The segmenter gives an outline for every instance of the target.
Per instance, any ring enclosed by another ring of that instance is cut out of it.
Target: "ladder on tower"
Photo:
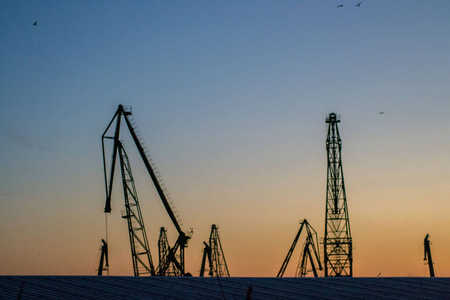
[[[156,177],[159,184],[174,214],[178,223],[181,227],[183,225],[182,220],[175,206],[167,188],[159,171],[149,151],[140,131],[134,119],[131,115],[131,107],[124,107],[124,111],[130,113],[130,115],[127,115],[127,118],[142,147],[146,157],[150,164]]]

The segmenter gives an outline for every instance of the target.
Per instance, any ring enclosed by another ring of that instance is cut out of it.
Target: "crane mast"
[[[167,231],[164,227],[160,227],[160,235],[158,241],[159,263],[159,270],[162,270],[164,265],[166,261],[169,261],[169,266],[165,269],[164,273],[159,273],[159,275],[164,276],[182,276],[181,271],[180,273],[181,268],[178,262],[178,260],[174,260],[168,259],[168,256],[171,255],[171,249],[168,240],[166,232]]]
[[[326,145],[328,161],[327,180],[326,216],[325,233],[323,241],[324,255],[324,277],[330,276],[335,277],[343,276],[352,277],[353,273],[352,241],[350,227],[343,173],[341,155],[342,144],[337,124],[340,122],[340,118],[334,113],[330,113],[326,120],[329,125]]]
[[[158,241],[158,246],[159,260],[159,264],[165,260],[168,254],[169,248],[170,248],[166,233],[166,229],[163,227],[161,227],[160,230],[160,235]]]
[[[123,190],[126,211],[121,217],[127,220],[132,259],[134,274],[136,276],[144,275],[146,274],[155,275],[155,270],[153,264],[146,232],[142,215],[131,168],[130,162],[121,142],[118,142],[118,146],[121,172],[122,176]]]
[[[179,269],[179,273],[183,276],[185,275],[185,265],[184,254],[189,239],[191,238],[192,232],[186,234],[181,227],[182,223],[171,198],[159,172],[150,155],[145,145],[145,143],[133,118],[131,117],[132,113],[131,108],[126,108],[120,104],[117,110],[102,136],[102,145],[105,185],[106,199],[104,212],[111,213],[111,200],[117,156],[122,157],[124,152],[123,147],[120,141],[121,120],[123,118],[140,155],[164,207],[178,233],[178,237],[174,246],[170,248],[163,262],[161,262],[156,270],[152,266],[150,253],[148,250],[149,261],[147,268],[143,268],[152,275],[164,275],[171,264],[175,264]],[[105,149],[105,140],[113,139],[113,149],[111,165],[108,179]],[[116,119],[116,124],[113,136],[107,136],[111,126]],[[130,189],[123,179],[124,187],[124,195],[126,199],[125,191],[135,191],[132,186]],[[130,243],[131,244],[132,229],[129,225]],[[128,164],[120,158],[122,167]],[[179,261],[176,254],[179,250]],[[142,243],[138,242],[139,245],[145,244],[142,239]],[[127,173],[127,168],[125,167],[125,176]],[[135,195],[135,193],[130,194]]]

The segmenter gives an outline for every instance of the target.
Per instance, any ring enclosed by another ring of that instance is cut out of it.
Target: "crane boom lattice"
[[[140,207],[132,172],[130,162],[121,142],[119,142],[119,155],[125,204],[125,212],[121,217],[127,220],[128,229],[131,249],[134,274],[135,276],[146,275],[146,274],[155,275],[155,270],[153,264],[143,219]]]
[[[297,268],[295,276],[298,277],[305,277],[307,274],[307,262],[309,257],[311,267],[315,277],[318,277],[316,266],[314,259],[317,263],[317,267],[322,271],[322,267],[320,261],[320,256],[318,248],[319,247],[318,240],[316,232],[305,218],[301,223],[301,225],[298,231],[282,265],[276,277],[283,277],[284,274],[289,263],[298,241],[301,235],[303,228],[306,228],[307,236],[305,241]]]
[[[182,220],[175,206],[167,188],[161,175],[148,149],[139,129],[134,119],[130,113],[126,118],[127,125],[130,127],[130,132],[132,132],[132,136],[137,138],[144,154],[151,167],[152,170],[165,198],[169,205],[178,224],[182,227]],[[131,114],[131,108],[124,108],[125,111],[129,111]]]
[[[160,235],[158,240],[159,260],[159,265],[162,266],[167,261],[169,261],[169,267],[165,268],[163,273],[160,272],[158,275],[163,276],[182,276],[178,262],[178,259],[174,260],[169,259],[169,256],[172,255],[166,232],[167,231],[164,227],[160,227]],[[159,270],[163,269],[161,266]]]

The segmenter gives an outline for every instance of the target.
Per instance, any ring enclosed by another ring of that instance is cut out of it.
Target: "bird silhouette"
[[[381,115],[385,113],[384,111],[383,111],[378,113]]]
[[[36,20],[33,24],[35,27],[37,25],[37,21]]]
[[[343,7],[343,4],[341,4],[336,7],[338,8]]]
[[[355,6],[359,7],[360,6],[362,2],[360,2],[356,5]]]

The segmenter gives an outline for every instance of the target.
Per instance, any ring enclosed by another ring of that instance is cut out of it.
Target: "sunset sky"
[[[203,242],[208,239],[212,223],[217,225],[231,276],[276,276],[301,222],[305,217],[322,238],[324,234],[327,166],[325,117],[333,111],[341,116],[339,127],[343,145],[342,158],[353,243],[354,276],[430,276],[423,260],[423,238],[429,233],[437,276],[450,276],[450,83],[450,1],[386,0],[351,1],[347,0],[255,1],[0,1],[0,275],[94,275],[99,264],[101,239],[105,237],[105,198],[100,137],[120,104],[133,107],[133,115],[187,230],[195,230],[186,252],[186,270],[198,277]],[[152,254],[156,261],[159,227],[166,226],[171,244],[178,237],[126,131],[122,139],[130,157]],[[118,175],[112,201],[112,214],[107,216],[110,254],[110,275],[133,275],[126,222],[119,216],[125,205]],[[294,276],[303,236],[284,276]]]

